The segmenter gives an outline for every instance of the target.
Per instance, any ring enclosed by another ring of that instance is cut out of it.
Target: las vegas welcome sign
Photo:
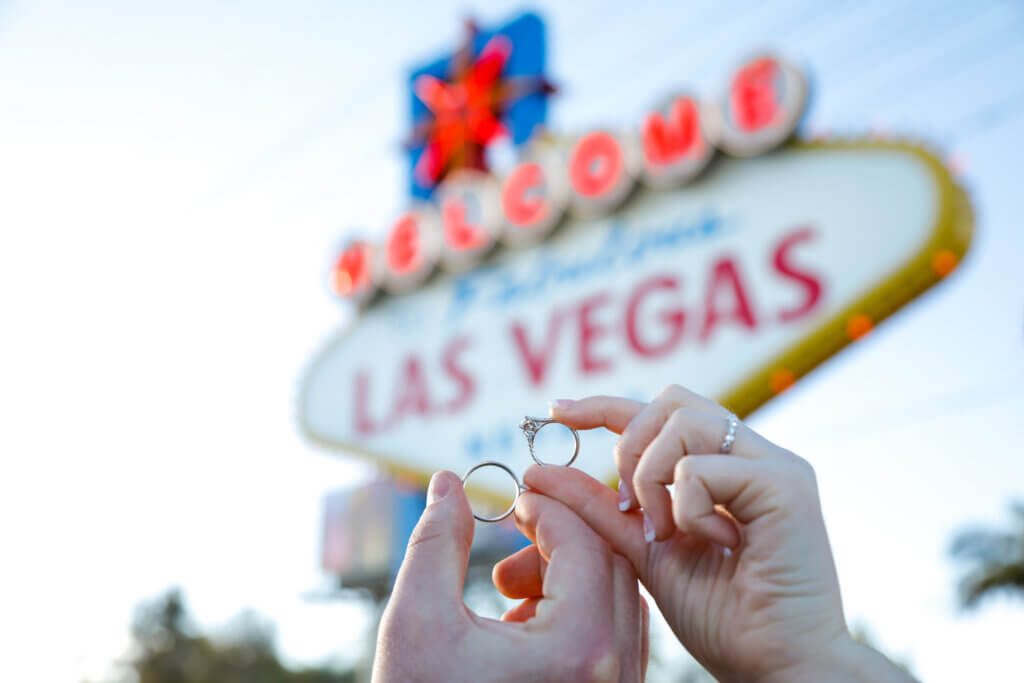
[[[773,55],[758,55],[737,67],[717,99],[701,100],[685,93],[670,96],[632,131],[593,131],[567,139],[536,134],[523,145],[521,162],[499,178],[470,163],[459,165],[425,139],[412,167],[421,187],[435,181],[430,198],[398,217],[382,244],[354,241],[340,254],[331,278],[338,295],[361,308],[353,323],[330,340],[310,363],[303,381],[299,410],[304,433],[318,443],[375,457],[386,466],[424,481],[439,468],[461,473],[482,460],[497,459],[522,471],[529,460],[516,426],[525,414],[544,415],[548,400],[604,393],[650,398],[668,383],[680,383],[719,400],[743,417],[954,270],[969,245],[973,218],[964,194],[940,161],[925,148],[887,141],[791,141],[806,103],[806,78],[796,67]],[[520,46],[500,29],[473,35],[466,50],[498,77]],[[474,93],[422,74],[412,87],[434,104],[434,129],[457,115],[443,108]],[[615,477],[610,454],[584,454],[575,465],[608,482]],[[536,97],[544,83],[535,78],[522,92]]]

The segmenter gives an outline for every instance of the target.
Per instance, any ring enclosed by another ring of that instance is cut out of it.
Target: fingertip
[[[460,478],[451,471],[444,470],[440,470],[431,477],[428,487],[427,494],[427,504],[429,505],[445,498],[455,491],[462,489],[462,482]]]
[[[633,506],[633,501],[628,482],[628,480],[620,477],[618,484],[618,508],[620,512],[628,512]]]
[[[712,520],[710,524],[709,535],[713,535],[716,541],[730,551],[734,551],[738,549],[742,540],[742,536],[740,531],[732,521],[720,515],[716,515]]]
[[[548,405],[549,411],[549,416],[554,419],[558,419],[559,414],[569,411],[572,407],[575,401],[568,399],[557,399],[549,401]]]
[[[541,595],[543,591],[543,571],[539,555],[535,546],[531,545],[506,558],[495,564],[492,570],[492,582],[497,591],[507,598],[514,599],[522,599]]]
[[[609,396],[591,396],[576,400],[560,399],[549,403],[550,416],[560,423],[575,429],[589,429],[604,427],[616,433],[620,433],[630,421],[646,404],[628,399]]]
[[[527,598],[517,605],[502,614],[500,619],[502,622],[517,623],[521,623],[533,618],[536,614],[537,608],[540,601],[538,598]]]
[[[530,464],[524,472],[523,477],[523,482],[527,487],[532,488],[543,489],[544,484],[547,480],[547,475],[550,468],[536,464]]]
[[[672,500],[665,486],[656,482],[644,481],[640,476],[634,475],[632,486],[633,491],[643,515],[643,535],[645,542],[662,541],[667,540],[675,534],[677,528],[673,513]]]
[[[505,571],[504,566],[511,556],[496,562],[492,568],[491,577],[492,583],[498,591],[504,594],[502,588],[505,584]]]
[[[472,510],[465,492],[461,478],[453,472],[445,470],[440,470],[433,475],[428,486],[426,497],[426,506],[420,518],[441,519],[449,519],[459,530],[458,535],[464,542],[471,543],[474,533]]]

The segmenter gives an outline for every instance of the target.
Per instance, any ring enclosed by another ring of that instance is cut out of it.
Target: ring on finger
[[[726,433],[723,439],[720,451],[723,454],[728,454],[731,452],[735,439],[738,423],[738,419],[735,414],[730,413],[727,418],[728,424]]]

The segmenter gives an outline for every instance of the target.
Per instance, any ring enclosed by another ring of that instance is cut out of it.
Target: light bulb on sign
[[[438,191],[437,202],[440,209],[442,233],[442,263],[449,272],[460,272],[477,265],[494,244],[502,228],[498,183],[493,177],[480,171],[462,170],[445,180]]]
[[[369,300],[376,292],[377,288],[374,275],[375,261],[375,248],[372,243],[359,239],[351,241],[342,249],[331,270],[329,284],[331,290],[336,296],[360,305]]]
[[[808,83],[803,73],[790,63],[769,55],[761,55],[748,60],[736,70],[730,79],[727,91],[710,111],[709,123],[716,145],[732,156],[745,157],[761,154],[777,147],[793,134],[805,109],[808,93]]]
[[[707,107],[690,95],[672,95],[664,105],[649,114],[642,123],[640,129],[643,148],[643,177],[645,184],[652,188],[663,189],[686,183],[702,171],[714,155],[715,149],[708,136],[707,127],[708,114]]]
[[[639,168],[639,152],[635,141],[632,137],[599,130],[578,137],[571,148],[567,168],[569,182],[571,190],[571,204],[575,215],[590,217],[607,212],[619,205],[627,197],[635,182]]]
[[[534,153],[510,171],[503,179],[501,185],[500,207],[504,222],[501,238],[507,246],[516,247],[536,243],[547,236],[563,217],[569,201],[569,189],[561,156],[555,149],[548,148]]]
[[[431,206],[423,204],[405,213],[392,224],[379,257],[382,286],[388,293],[396,294],[411,290],[426,280],[432,273],[439,260],[441,244],[441,230],[436,211]]]

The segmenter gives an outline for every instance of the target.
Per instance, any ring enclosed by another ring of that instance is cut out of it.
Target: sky
[[[308,599],[329,582],[317,567],[323,493],[373,475],[370,466],[317,449],[300,435],[295,412],[299,377],[314,351],[345,322],[347,313],[326,291],[326,268],[349,231],[379,234],[405,203],[406,71],[457,43],[469,13],[486,25],[513,16],[519,4],[454,2],[359,6],[340,3],[26,2],[0,1],[0,443],[0,530],[4,547],[0,598],[6,674],[13,680],[70,681],[102,676],[126,649],[133,606],[175,584],[182,587],[201,624],[216,629],[245,607],[274,619],[282,652],[293,662],[350,658],[366,627],[366,612],[354,605]],[[816,468],[849,620],[867,624],[885,651],[905,656],[924,680],[998,679],[1015,661],[1024,605],[998,600],[969,615],[957,611],[949,541],[966,524],[1004,522],[1009,501],[1024,497],[1024,457],[1018,435],[1024,413],[1024,244],[1017,164],[1024,149],[1024,8],[1019,3],[789,2],[730,5],[700,2],[666,8],[657,3],[539,3],[548,26],[550,75],[561,86],[548,120],[556,132],[632,125],[658,98],[678,87],[711,94],[741,57],[766,45],[800,62],[811,74],[814,88],[804,132],[846,138],[872,134],[926,142],[956,170],[976,210],[976,239],[957,273],[751,417],[750,425],[811,461]]]

